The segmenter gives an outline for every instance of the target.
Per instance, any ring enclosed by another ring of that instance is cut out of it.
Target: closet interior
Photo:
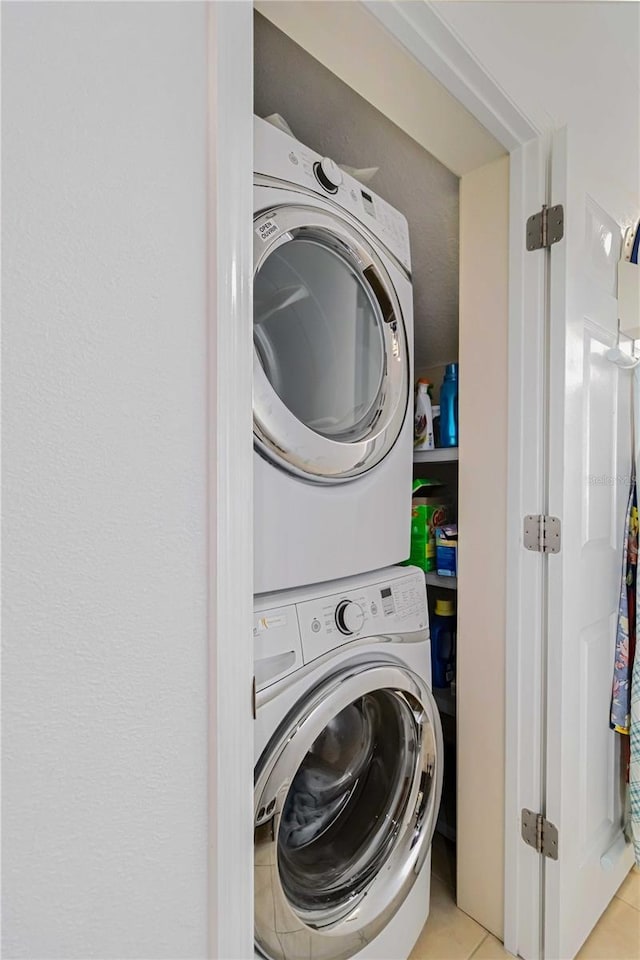
[[[414,452],[413,479],[431,481],[429,495],[446,502],[448,520],[458,525],[458,576],[439,576],[435,569],[425,572],[430,618],[454,610],[456,644],[443,668],[444,685],[432,688],[442,721],[445,750],[445,779],[437,831],[449,857],[456,860],[458,906],[499,937],[503,935],[503,903],[501,883],[486,884],[487,874],[502,879],[504,850],[504,612],[507,360],[508,155],[489,133],[386,33],[379,22],[360,4],[258,2],[254,16],[254,111],[259,117],[281,114],[297,139],[324,156],[363,172],[372,189],[407,217],[410,232],[414,310],[414,381],[425,376],[433,386],[433,403],[437,405],[446,364],[459,364],[459,447]],[[349,57],[357,43],[359,58]]]

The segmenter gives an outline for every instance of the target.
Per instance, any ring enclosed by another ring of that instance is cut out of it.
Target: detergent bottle
[[[439,600],[435,603],[435,613],[430,622],[432,677],[432,685],[437,688],[449,687],[455,679],[456,631],[456,620],[455,605],[452,600]]]
[[[458,363],[448,363],[445,369],[445,374],[440,393],[440,446],[445,447],[458,447]]]
[[[434,449],[433,416],[430,392],[433,386],[426,378],[420,378],[417,382],[417,387],[415,405],[414,430],[414,449],[419,450]]]

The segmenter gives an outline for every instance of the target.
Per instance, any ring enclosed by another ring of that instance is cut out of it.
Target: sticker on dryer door
[[[273,236],[278,233],[280,228],[275,219],[267,219],[256,228],[256,232],[263,242],[265,242]]]

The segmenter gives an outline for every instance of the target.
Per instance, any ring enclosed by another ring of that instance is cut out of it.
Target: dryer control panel
[[[335,203],[353,215],[391,251],[409,272],[411,267],[408,225],[405,217],[382,198],[345,172],[330,158],[319,155],[268,122],[256,117],[254,126],[255,173],[276,178],[290,184],[297,184],[329,198]]]

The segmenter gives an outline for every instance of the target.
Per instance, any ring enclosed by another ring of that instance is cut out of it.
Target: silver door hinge
[[[541,815],[525,808],[522,812],[521,823],[521,835],[525,843],[547,858],[558,861],[558,829]]]
[[[526,245],[528,252],[549,247],[563,238],[564,232],[564,207],[560,204],[550,207],[543,205],[541,211],[528,218],[526,228]]]
[[[523,544],[525,549],[545,553],[559,553],[561,546],[561,521],[557,517],[545,515],[528,515],[524,517],[523,532]]]

